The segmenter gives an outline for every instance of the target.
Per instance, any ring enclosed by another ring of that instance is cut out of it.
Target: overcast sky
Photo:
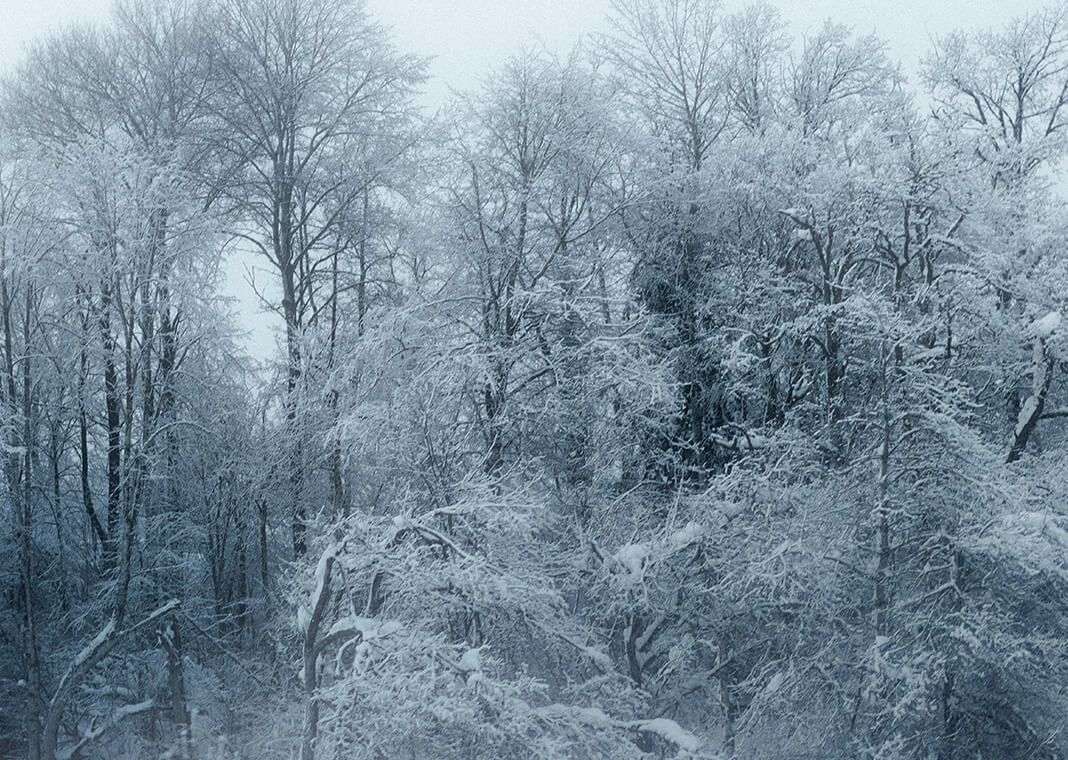
[[[563,54],[586,32],[603,31],[611,0],[366,0],[368,11],[393,29],[396,43],[403,50],[433,57],[433,100],[443,99],[448,87],[467,88],[476,84],[480,75],[524,46],[542,46]],[[814,32],[827,17],[846,24],[863,33],[874,31],[889,42],[892,56],[902,61],[908,70],[914,70],[916,60],[926,51],[930,37],[958,27],[969,28],[999,26],[1012,16],[1049,5],[1043,0],[984,0],[781,0],[772,3],[781,9],[797,35]],[[112,0],[0,0],[0,68],[7,69],[18,59],[25,42],[72,21],[105,19]],[[746,3],[731,1],[725,7],[735,9]]]
[[[367,0],[367,9],[394,29],[395,42],[403,49],[437,57],[431,72],[437,81],[459,89],[475,85],[480,75],[525,45],[543,45],[556,52],[565,53],[587,32],[606,31],[606,17],[612,8],[609,0],[388,0]],[[817,0],[770,0],[770,4],[780,9],[796,35],[814,34],[828,17],[852,27],[859,33],[875,32],[889,43],[891,56],[904,64],[907,73],[915,72],[918,61],[927,52],[931,38],[958,28],[972,29],[1000,26],[1013,16],[1051,5],[1045,0]],[[724,7],[732,12],[749,3],[745,0],[726,0]]]
[[[447,100],[449,89],[468,89],[477,86],[480,77],[526,46],[543,48],[564,55],[587,33],[604,31],[612,0],[365,0],[369,13],[391,28],[398,49],[433,58],[427,101],[436,106]],[[1002,26],[1010,17],[1050,5],[1042,0],[879,0],[771,0],[782,11],[795,35],[814,34],[827,18],[852,26],[857,33],[875,32],[889,43],[891,57],[901,62],[907,75],[916,73],[918,59],[927,52],[931,38],[957,28],[971,29]],[[0,0],[0,71],[9,71],[17,62],[26,43],[75,21],[105,21],[112,0]],[[252,333],[247,346],[259,359],[272,355],[271,321],[256,315],[255,297],[245,279],[246,259],[234,256],[226,265],[230,293],[237,299],[239,319]],[[745,0],[731,0],[725,5],[730,12],[746,5]],[[269,273],[256,276],[260,284],[273,281]]]

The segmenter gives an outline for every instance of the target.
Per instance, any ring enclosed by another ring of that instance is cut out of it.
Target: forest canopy
[[[880,39],[829,21],[808,37],[795,35],[777,7],[702,0],[615,0],[606,27],[567,56],[521,51],[435,114],[421,105],[428,61],[401,49],[357,0],[118,0],[105,24],[71,27],[35,42],[0,93],[0,758],[347,759],[705,758],[710,759],[1068,758],[1068,210],[1063,173],[1068,131],[1068,4],[1054,5],[983,32],[938,31],[911,81]],[[276,355],[265,366],[249,356],[223,275],[232,256],[256,259],[260,307],[281,325]]]

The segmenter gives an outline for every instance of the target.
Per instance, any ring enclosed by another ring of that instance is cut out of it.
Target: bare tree
[[[422,65],[417,59],[395,53],[381,29],[369,21],[356,3],[345,0],[260,0],[226,3],[219,35],[219,88],[214,110],[226,129],[223,147],[241,167],[227,191],[243,220],[234,233],[264,256],[278,274],[282,302],[274,307],[284,320],[286,340],[286,391],[287,449],[284,468],[289,482],[288,506],[295,554],[303,555],[305,509],[301,494],[305,478],[304,452],[297,416],[298,391],[306,360],[302,353],[303,332],[318,307],[314,274],[324,262],[328,264],[342,224],[362,202],[365,190],[376,178],[358,175],[361,158],[366,158],[368,145],[406,123],[413,87],[422,78]]]
[[[966,34],[961,31],[938,39],[924,63],[924,77],[935,101],[934,118],[950,129],[960,129],[989,184],[990,193],[1001,213],[992,216],[987,233],[1000,239],[982,265],[998,294],[998,310],[1011,319],[1012,329],[1032,348],[1024,373],[1030,375],[1030,389],[1023,392],[1024,379],[1012,383],[1005,397],[1010,434],[1005,459],[1011,463],[1019,458],[1037,428],[1060,361],[1049,340],[1059,326],[1060,312],[1055,307],[1055,296],[1046,285],[1050,272],[1057,270],[1056,254],[1034,239],[1020,222],[1048,200],[1043,192],[1041,170],[1064,157],[1064,133],[1068,119],[1068,5],[1059,3],[1012,20],[1005,29]],[[999,245],[1016,253],[1007,257],[996,251]]]
[[[632,0],[615,0],[611,20],[613,32],[601,40],[601,52],[619,72],[638,112],[650,121],[654,131],[679,151],[679,162],[688,169],[699,170],[712,146],[730,123],[726,66],[726,44],[719,0],[659,0],[649,3]]]

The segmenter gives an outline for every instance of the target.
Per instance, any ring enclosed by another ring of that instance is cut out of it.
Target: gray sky
[[[447,100],[449,89],[475,88],[481,77],[524,47],[541,47],[564,55],[588,32],[606,31],[610,0],[364,0],[371,15],[392,28],[396,45],[403,51],[433,57],[427,101],[436,106]],[[771,0],[783,13],[795,35],[813,34],[827,18],[849,25],[859,34],[874,31],[889,43],[891,57],[903,62],[906,74],[913,74],[932,37],[957,28],[972,29],[1002,26],[1009,18],[1050,5],[1046,0],[1016,0],[1012,3],[988,0]],[[112,0],[0,0],[0,72],[7,71],[17,62],[26,42],[72,22],[105,20]],[[247,347],[259,358],[270,357],[274,343],[271,332],[274,319],[256,314],[255,298],[245,278],[246,257],[233,256],[226,266],[228,289],[237,300],[240,322],[252,333]],[[729,0],[725,7],[732,11],[746,4],[744,0]],[[262,285],[274,280],[266,271],[256,278]]]
[[[443,98],[447,86],[466,88],[476,84],[480,75],[526,45],[541,45],[563,54],[587,31],[603,31],[611,0],[365,0],[370,13],[393,29],[396,43],[403,50],[436,57],[432,69],[436,100]],[[911,68],[927,48],[930,35],[957,27],[970,28],[998,26],[1012,16],[1049,5],[1045,0],[1017,0],[1013,2],[982,0],[774,0],[797,34],[813,33],[828,16],[852,27],[859,32],[875,31],[890,43],[891,54]],[[0,0],[0,69],[7,69],[18,59],[25,42],[72,21],[105,19],[112,0]],[[743,0],[730,0],[725,7],[733,10],[745,4]]]
[[[393,29],[395,41],[402,50],[435,56],[432,71],[437,89],[445,90],[444,85],[462,89],[476,85],[481,75],[526,45],[542,45],[563,55],[587,32],[607,31],[606,18],[611,9],[611,0],[379,0],[366,0],[369,11]],[[889,43],[891,57],[903,62],[907,73],[915,73],[918,60],[927,52],[932,37],[959,28],[971,30],[1002,25],[1014,16],[1052,5],[1050,0],[876,0],[768,0],[782,11],[795,35],[814,34],[827,18],[851,26],[858,33],[875,32]],[[725,8],[731,12],[745,6],[749,0],[725,0]]]

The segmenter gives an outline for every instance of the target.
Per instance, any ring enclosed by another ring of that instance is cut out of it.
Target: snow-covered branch
[[[153,708],[155,704],[154,700],[149,699],[138,703],[123,706],[114,711],[106,721],[99,723],[97,717],[93,718],[88,729],[76,743],[67,748],[59,750],[55,753],[56,760],[76,760],[81,756],[81,752],[93,741],[118,724],[122,719],[145,712]]]
[[[58,739],[58,733],[64,710],[71,695],[95,666],[99,663],[120,643],[132,633],[162,618],[180,607],[178,600],[171,600],[134,624],[122,629],[117,629],[114,619],[110,620],[90,642],[76,656],[61,679],[47,707],[42,737],[42,756],[47,759],[55,756]]]
[[[1019,409],[1010,444],[1005,457],[1006,464],[1018,460],[1024,450],[1031,434],[1039,421],[1043,416],[1045,401],[1051,385],[1056,360],[1050,353],[1048,345],[1051,338],[1060,330],[1062,323],[1061,312],[1052,311],[1030,324],[1029,332],[1033,337],[1031,369],[1032,380],[1030,393]]]

